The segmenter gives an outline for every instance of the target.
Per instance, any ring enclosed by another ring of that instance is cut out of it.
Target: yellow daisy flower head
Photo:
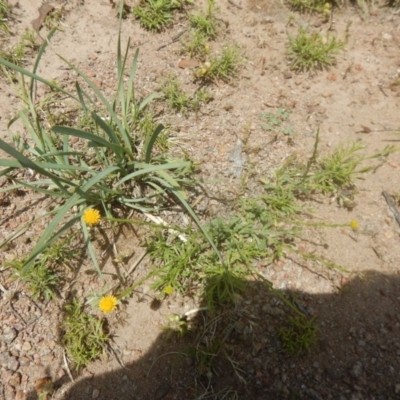
[[[168,285],[169,286],[166,286],[164,290],[165,294],[170,295],[172,294],[174,290],[172,286]]]
[[[100,221],[101,218],[100,213],[97,209],[89,208],[83,212],[83,218],[84,222],[88,225],[97,225]]]
[[[356,220],[352,220],[349,224],[351,228],[355,231],[359,229],[359,224]]]
[[[118,301],[116,297],[112,295],[107,295],[109,296],[103,296],[99,301],[98,305],[100,310],[105,313],[109,313],[113,312],[116,308],[118,304]]]

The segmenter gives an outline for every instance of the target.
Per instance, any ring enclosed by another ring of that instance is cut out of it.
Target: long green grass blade
[[[186,167],[189,165],[189,161],[183,161],[179,162],[170,163],[166,164],[154,165],[143,163],[139,163],[133,164],[138,170],[132,173],[127,175],[120,180],[116,183],[116,187],[117,187],[126,181],[140,176],[164,170],[174,169],[178,169]]]
[[[1,139],[0,140],[0,148],[7,153],[13,158],[19,162],[23,168],[29,168],[39,173],[52,179],[54,183],[58,186],[61,191],[66,192],[66,191],[62,185],[61,182],[68,184],[70,184],[70,181],[62,178],[51,173],[46,170],[47,169],[42,168],[11,146]],[[4,162],[6,160],[0,160]]]
[[[106,147],[110,149],[116,153],[120,152],[124,150],[121,146],[114,144],[100,137],[84,131],[73,128],[62,126],[55,126],[51,128],[53,132],[58,133],[64,135],[79,137],[85,139],[94,144],[98,146]]]
[[[129,79],[127,89],[126,103],[125,106],[126,110],[128,110],[130,106],[134,99],[134,80],[136,73],[138,59],[139,53],[139,49],[136,49],[131,66]]]
[[[41,82],[55,90],[55,91],[60,92],[65,94],[69,97],[74,99],[78,101],[78,100],[75,96],[61,88],[61,87],[52,82],[45,79],[40,76],[33,73],[25,69],[7,61],[4,59],[0,57],[0,64],[1,64],[13,70],[31,78],[37,81]]]
[[[159,97],[160,95],[157,93],[152,93],[140,103],[139,107],[139,111],[141,111],[154,99]]]
[[[155,130],[152,135],[147,138],[143,148],[145,156],[145,162],[148,163],[151,161],[151,155],[154,144],[156,142],[157,138],[164,128],[164,125],[160,124],[159,124]]]
[[[40,61],[51,39],[57,30],[59,30],[55,26],[49,33],[43,43],[40,47],[35,62],[33,69],[33,73],[36,74]],[[31,77],[30,88],[30,99],[34,98],[33,90],[34,92],[34,85],[35,79]]]
[[[118,128],[123,138],[125,143],[125,147],[127,147],[132,153],[132,146],[129,139],[127,141],[127,136],[124,128],[121,122],[111,104],[107,100],[102,93],[90,79],[81,71],[63,57],[59,56],[62,60],[82,78],[89,86],[100,100],[105,107],[109,113],[111,118]]]
[[[79,216],[73,217],[55,234],[56,229],[59,224],[71,209],[72,207],[81,203],[86,200],[75,194],[61,207],[56,215],[47,227],[31,252],[30,256],[26,262],[22,272],[24,273],[30,268],[34,261],[37,256],[60,236],[70,228],[72,227],[74,223],[78,221],[80,217]]]
[[[163,187],[170,190],[170,191],[178,200],[183,207],[191,217],[203,234],[208,241],[219,258],[222,264],[224,264],[222,256],[212,239],[201,223],[196,214],[189,204],[186,199],[181,196],[179,192],[166,181],[162,182]]]
[[[39,172],[43,169],[50,170],[61,170],[82,171],[91,173],[95,173],[97,172],[88,168],[70,165],[62,165],[55,163],[50,163],[34,162],[35,168],[31,168],[38,172]],[[15,160],[7,159],[0,159],[0,166],[4,166],[16,168],[21,168],[26,167],[20,162]],[[70,183],[70,181],[66,180],[61,180],[65,183]],[[62,179],[58,176],[55,176],[53,175],[55,179]],[[1,143],[0,146],[1,148]]]

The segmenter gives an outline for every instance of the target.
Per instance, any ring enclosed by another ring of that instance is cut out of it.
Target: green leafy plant
[[[161,89],[167,101],[171,108],[179,112],[185,111],[185,110],[189,109],[190,105],[190,100],[187,94],[181,89],[177,77],[170,76],[164,83]]]
[[[65,306],[65,313],[61,327],[63,331],[63,335],[61,341],[67,353],[75,363],[75,366],[77,370],[101,356],[109,339],[108,335],[105,328],[105,321],[97,317],[87,313],[84,309],[83,305],[74,297],[71,303]]]
[[[55,8],[47,14],[43,22],[43,24],[46,28],[50,30],[59,26],[65,14],[65,10],[63,6]]]
[[[331,2],[324,0],[289,0],[289,4],[291,8],[298,11],[305,12],[327,12],[324,10],[329,10],[331,6]]]
[[[353,223],[335,224],[307,223],[301,215],[306,212],[310,214],[312,210],[305,210],[301,200],[310,199],[318,195],[334,195],[343,188],[351,185],[358,176],[371,170],[371,166],[362,167],[360,164],[369,159],[379,159],[398,149],[390,145],[379,153],[369,157],[358,153],[363,147],[358,143],[338,146],[332,153],[320,158],[318,154],[319,133],[317,135],[313,152],[307,162],[302,163],[295,157],[289,158],[286,163],[268,178],[260,178],[261,185],[259,195],[241,196],[228,219],[217,218],[211,221],[205,228],[222,257],[222,263],[207,241],[196,232],[187,231],[183,241],[179,234],[169,235],[159,232],[147,243],[148,251],[155,264],[152,274],[155,278],[153,287],[157,290],[164,290],[167,285],[184,294],[201,291],[209,309],[228,303],[235,302],[245,289],[245,283],[251,275],[261,279],[254,267],[254,261],[261,259],[267,264],[271,263],[288,255],[305,260],[316,261],[331,269],[344,270],[344,268],[316,255],[299,251],[295,239],[301,239],[303,226],[354,227]]]
[[[287,125],[287,121],[290,115],[290,111],[283,108],[278,108],[277,113],[266,112],[262,113],[261,118],[261,127],[266,130],[278,133],[282,133],[286,135],[292,136],[294,131],[292,126]]]
[[[82,217],[88,208],[100,210],[102,217],[115,222],[111,206],[115,204],[138,211],[157,213],[163,205],[163,199],[171,200],[171,194],[189,214],[206,236],[210,239],[187,200],[183,185],[190,182],[185,178],[192,170],[191,161],[171,160],[166,155],[152,156],[153,147],[164,127],[159,124],[152,133],[144,138],[137,130],[138,122],[146,107],[158,94],[152,94],[139,102],[134,96],[134,80],[138,57],[138,50],[134,55],[129,71],[129,78],[126,84],[124,79],[129,48],[129,40],[125,54],[121,52],[119,36],[117,54],[117,87],[115,96],[109,101],[86,75],[66,60],[67,65],[76,72],[81,82],[75,82],[76,93],[69,92],[54,83],[36,74],[39,63],[48,41],[44,42],[40,50],[32,73],[4,59],[0,59],[0,64],[21,74],[21,86],[24,90],[23,97],[26,106],[11,123],[20,119],[30,136],[20,151],[0,139],[0,148],[12,158],[0,159],[0,166],[4,167],[0,175],[6,175],[14,184],[4,190],[25,187],[62,201],[48,216],[56,214],[42,234],[25,263],[24,272],[32,266],[37,256],[72,227],[76,223],[80,221],[85,242],[89,253],[97,271],[101,275],[87,223]],[[95,129],[90,132],[68,126],[54,126],[49,130],[43,123],[38,113],[35,92],[35,81],[40,81],[52,90],[75,102]],[[23,168],[29,168],[37,174],[36,180],[24,181],[16,178],[15,172]],[[24,77],[30,77],[29,88],[24,85]],[[53,29],[48,39],[55,33]],[[135,192],[143,194],[131,196]]]
[[[190,57],[195,57],[199,59],[205,59],[208,54],[209,54],[210,50],[207,37],[203,34],[196,30],[191,30],[189,38],[182,41],[183,46],[182,53],[187,55]]]
[[[240,58],[239,51],[238,47],[232,46],[228,46],[223,49],[222,53],[219,57],[211,58],[210,61],[203,63],[195,72],[196,77],[201,80],[205,81],[209,80],[210,81],[222,80],[228,82],[234,78],[238,74],[239,70],[239,66]]]
[[[63,238],[55,242],[44,250],[39,256],[35,258],[33,265],[30,269],[24,270],[26,259],[14,260],[5,264],[12,268],[14,278],[24,282],[28,287],[35,299],[43,299],[47,301],[56,297],[56,293],[60,290],[62,280],[61,276],[68,270],[73,269],[73,262],[79,257],[79,249],[72,243],[77,236],[73,234],[65,238]]]
[[[315,318],[308,318],[302,315],[298,315],[288,319],[286,326],[280,328],[279,335],[283,348],[287,353],[297,355],[309,351],[312,346],[316,343],[318,330],[315,320]]]
[[[181,88],[178,80],[176,77],[170,76],[164,83],[161,89],[168,103],[172,109],[178,112],[194,111],[198,111],[202,103],[208,103],[213,98],[204,90],[200,89],[196,91],[193,97],[189,97]]]
[[[54,268],[50,267],[44,262],[45,255],[43,259],[35,260],[35,262],[30,269],[26,271],[24,270],[25,260],[14,260],[6,264],[13,269],[13,277],[27,285],[33,297],[33,298],[47,301],[56,298],[56,292],[60,286],[60,278]]]
[[[172,22],[174,10],[182,8],[184,1],[178,0],[142,0],[139,5],[133,7],[132,11],[134,15],[139,21],[142,26],[149,31],[158,32],[165,28]]]
[[[0,0],[0,32],[2,32],[8,34],[10,33],[7,23],[11,10],[9,5],[8,4],[5,0]]]
[[[36,51],[38,47],[36,43],[36,35],[32,30],[26,29],[22,35],[18,43],[8,49],[0,49],[0,57],[9,62],[17,66],[23,66],[26,62],[26,56],[30,54],[32,51]],[[7,77],[12,81],[14,80],[14,75],[15,71],[11,68],[8,68],[0,63],[0,72]]]
[[[292,69],[300,72],[314,70],[321,70],[335,64],[336,60],[336,56],[344,46],[344,42],[338,41],[335,36],[330,36],[324,37],[320,34],[316,32],[310,34],[305,28],[300,28],[296,37],[289,36],[289,44],[287,50],[287,57],[290,63]]]
[[[199,33],[208,40],[216,38],[217,33],[218,20],[215,17],[215,13],[219,10],[215,4],[215,0],[207,0],[207,10],[204,12],[200,12],[192,14],[189,14],[189,20],[191,24],[195,31]]]

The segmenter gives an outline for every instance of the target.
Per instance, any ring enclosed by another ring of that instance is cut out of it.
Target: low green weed
[[[329,14],[331,6],[331,2],[324,0],[289,0],[289,6],[293,9],[302,12],[314,12],[327,13]]]
[[[390,145],[379,153],[369,157],[359,153],[363,146],[359,143],[338,146],[332,153],[322,157],[318,157],[318,148],[319,134],[317,134],[314,150],[308,161],[303,163],[293,156],[268,179],[260,178],[262,184],[259,195],[243,196],[237,201],[229,219],[216,218],[204,227],[221,255],[222,263],[205,239],[196,232],[187,231],[185,241],[177,235],[169,236],[159,232],[148,244],[148,251],[155,264],[153,272],[155,278],[154,289],[163,291],[168,285],[180,292],[187,294],[200,290],[209,308],[235,301],[244,290],[246,280],[254,274],[258,276],[254,268],[255,261],[261,259],[267,264],[291,254],[312,261],[317,261],[329,268],[344,270],[340,266],[311,254],[299,252],[294,240],[302,237],[302,228],[308,225],[301,214],[312,211],[306,210],[300,200],[309,200],[318,194],[336,195],[342,189],[354,184],[354,180],[360,175],[374,169],[370,166],[361,166],[365,161],[385,157],[397,149]],[[344,226],[353,227],[349,222],[344,224],[310,224],[314,226]]]
[[[158,32],[167,27],[173,21],[173,12],[178,9],[181,9],[186,1],[182,0],[143,0],[137,5],[132,8],[133,15],[138,19],[140,24],[146,29],[153,32]]]
[[[181,88],[178,79],[175,77],[171,76],[163,83],[161,90],[163,93],[167,102],[172,109],[178,112],[199,111],[201,104],[205,104],[212,100],[212,97],[204,90],[200,89],[196,91],[193,97],[189,97]]]
[[[215,38],[217,34],[217,30],[218,22],[215,16],[219,9],[215,4],[215,0],[207,0],[207,10],[204,12],[200,12],[192,14],[189,14],[189,20],[194,30],[200,34],[208,40]]]
[[[240,58],[239,51],[238,47],[228,46],[223,49],[222,53],[219,57],[211,58],[210,61],[203,63],[195,72],[195,76],[199,79],[205,81],[214,81],[221,80],[227,82],[231,81],[239,72],[239,66]]]
[[[318,328],[314,318],[307,318],[306,316],[297,315],[297,316],[288,318],[287,325],[279,329],[279,336],[284,350],[288,353],[294,355],[299,355],[303,353],[308,352],[317,340]]]
[[[0,0],[0,32],[7,34],[11,33],[10,32],[7,24],[11,11],[10,7],[6,1],[7,0]]]
[[[9,62],[17,66],[23,66],[26,61],[26,56],[32,52],[37,50],[38,48],[36,41],[36,35],[32,30],[26,29],[20,38],[19,42],[12,47],[8,49],[0,49],[0,57]],[[14,76],[15,72],[12,68],[8,68],[0,63],[0,72],[11,80],[14,80]]]
[[[65,307],[65,313],[61,327],[63,331],[63,335],[61,341],[67,353],[75,363],[76,371],[90,362],[100,357],[103,353],[106,345],[109,339],[105,325],[105,321],[97,317],[87,313],[84,309],[83,305],[74,297],[71,303]]]
[[[185,54],[192,58],[195,57],[199,59],[205,59],[208,54],[209,54],[210,50],[207,37],[202,33],[196,30],[191,30],[189,38],[182,41],[183,45],[182,54]]]
[[[175,77],[170,76],[164,83],[161,89],[170,107],[178,112],[187,111],[190,107],[190,101],[189,97],[180,87],[178,79]]]
[[[294,132],[294,128],[287,123],[291,112],[283,108],[279,108],[275,113],[268,112],[264,112],[261,116],[261,127],[266,130],[279,134],[282,133],[283,135],[292,136]]]
[[[43,25],[49,30],[53,29],[54,28],[59,27],[60,23],[64,17],[65,13],[65,8],[63,6],[55,8],[47,14],[43,22]]]
[[[296,37],[289,37],[289,44],[287,50],[287,57],[290,63],[292,69],[300,72],[325,69],[335,64],[336,60],[336,56],[344,46],[344,42],[338,41],[334,35],[325,37],[316,32],[310,34],[305,28],[300,28]]]
[[[59,275],[53,268],[48,266],[40,260],[35,262],[33,266],[28,271],[24,271],[25,260],[14,260],[6,264],[13,269],[13,277],[27,285],[34,299],[38,299],[48,301],[55,298],[60,285],[60,279]]]
[[[62,282],[61,276],[67,271],[73,269],[74,263],[77,259],[79,255],[79,251],[72,242],[75,240],[76,235],[72,234],[66,238],[59,240],[48,247],[36,258],[31,268],[24,271],[26,260],[14,260],[6,264],[13,269],[13,274],[14,278],[19,280],[27,285],[32,295],[36,299],[42,299],[47,301],[55,298],[60,289]]]

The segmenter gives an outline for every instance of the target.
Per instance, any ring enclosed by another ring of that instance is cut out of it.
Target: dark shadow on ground
[[[64,391],[63,400],[87,400],[95,398],[99,400],[218,399],[268,399],[359,400],[364,399],[387,400],[400,398],[400,275],[384,275],[372,272],[353,278],[335,294],[312,295],[298,292],[285,292],[285,296],[295,301],[297,307],[310,316],[315,316],[319,329],[318,339],[308,354],[299,356],[289,356],[283,351],[279,331],[293,312],[262,283],[250,281],[245,295],[238,300],[236,305],[222,308],[213,313],[206,311],[199,311],[189,324],[195,331],[180,338],[176,335],[161,334],[148,353],[132,364],[109,373],[79,380],[65,391],[65,379],[54,382],[59,396]],[[32,392],[29,399],[38,398]]]

